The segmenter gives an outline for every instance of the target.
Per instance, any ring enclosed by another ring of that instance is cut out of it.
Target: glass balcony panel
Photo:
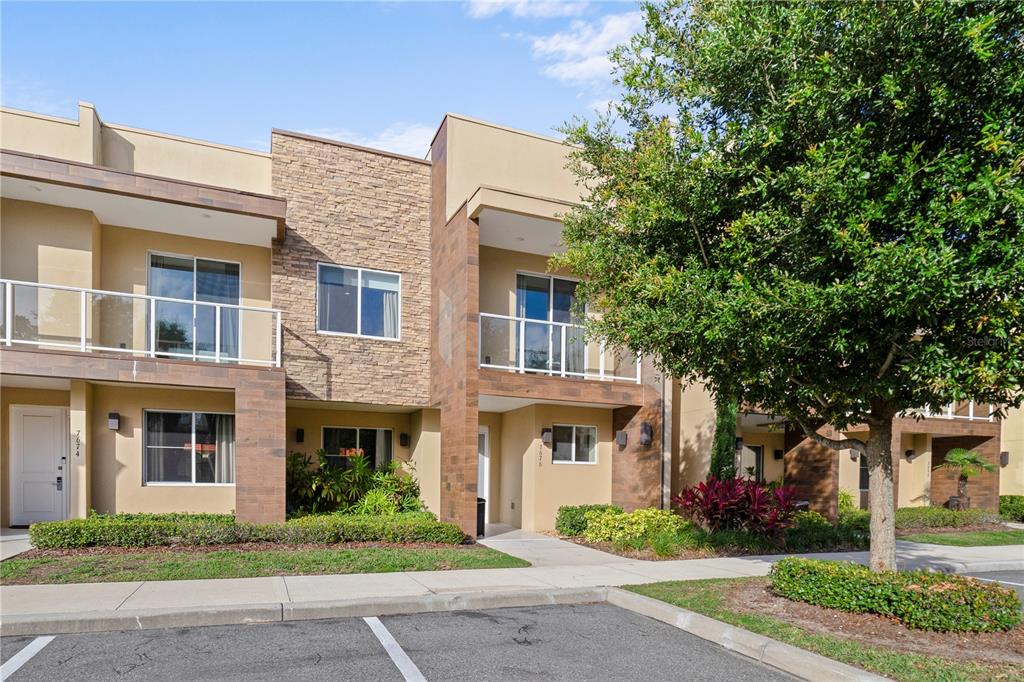
[[[267,364],[275,361],[276,345],[276,314],[270,311],[226,308],[221,308],[221,361],[230,360]]]
[[[522,347],[523,367],[528,370],[537,370],[546,371],[550,370],[552,332],[550,323],[527,321],[522,325],[522,337],[519,342]]]
[[[32,342],[43,346],[66,347],[79,345],[81,328],[80,317],[81,294],[77,291],[49,288],[44,285],[29,285],[13,284],[13,308],[12,340],[17,341]]]
[[[111,293],[98,293],[90,292],[87,296],[87,335],[88,347],[103,350],[120,350],[135,351],[143,355],[148,348],[148,301],[141,298]]]
[[[514,368],[518,363],[516,352],[517,324],[514,319],[480,316],[480,361],[481,365]]]
[[[637,374],[636,354],[623,350],[608,350],[606,353],[606,372],[617,378],[635,378]]]
[[[194,330],[193,325],[194,303],[182,303],[159,300],[155,302],[156,320],[156,344],[155,349],[158,354],[166,354],[172,357],[176,355],[183,355],[192,356],[194,352]]]

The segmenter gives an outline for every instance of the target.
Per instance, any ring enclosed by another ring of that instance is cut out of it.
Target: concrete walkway
[[[0,528],[0,560],[4,560],[12,557],[29,550],[31,546],[27,529]]]
[[[481,543],[532,562],[529,568],[273,577],[232,579],[10,586],[0,587],[0,618],[83,612],[117,613],[153,609],[177,609],[276,604],[310,605],[316,602],[408,598],[471,592],[513,592],[618,586],[663,581],[762,576],[780,555],[687,560],[647,561],[626,559],[548,536],[516,530],[488,538]],[[1024,546],[980,547],[965,548],[897,542],[900,567],[962,572],[1024,569]],[[807,554],[815,558],[867,562],[867,552]]]

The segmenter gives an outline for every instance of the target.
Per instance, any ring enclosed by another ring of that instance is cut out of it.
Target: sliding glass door
[[[195,302],[240,305],[240,267],[238,263],[173,255],[151,254],[149,266],[149,293],[154,296],[179,299],[183,302],[157,301],[155,305],[156,351],[163,354],[215,357],[217,348],[217,309],[211,305],[196,305]],[[239,358],[239,311],[233,308],[220,308],[220,353],[223,358]]]
[[[574,314],[576,282],[542,275],[517,274],[517,316],[525,319],[521,331],[517,331],[517,356],[523,357],[523,368],[529,370],[540,370],[560,373],[565,365],[565,371],[583,373],[585,357],[582,329],[550,323],[577,324]],[[562,357],[563,333],[565,337],[565,358]]]

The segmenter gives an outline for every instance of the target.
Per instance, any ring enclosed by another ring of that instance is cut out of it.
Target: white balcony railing
[[[924,409],[925,417],[936,418],[961,419],[976,421],[994,421],[994,417],[991,405],[972,401],[961,401],[938,409],[930,408]]]
[[[155,296],[0,279],[0,338],[5,346],[26,345],[39,347],[123,353],[141,357],[185,359],[210,362],[281,367],[281,312],[275,309],[185,300]]]
[[[546,375],[607,381],[641,382],[641,361],[636,355],[606,348],[602,343],[586,341],[583,327],[578,325],[485,313],[480,313],[478,359],[480,367]]]

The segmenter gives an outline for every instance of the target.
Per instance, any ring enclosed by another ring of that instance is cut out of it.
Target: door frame
[[[482,455],[478,450],[477,470],[478,474],[477,489],[477,496],[485,500],[485,524],[489,522],[489,513],[491,505],[490,489],[491,461],[491,453],[489,427],[485,425],[478,425],[478,436],[484,436],[484,451]],[[484,477],[483,486],[479,480],[480,464],[481,458],[483,459]]]
[[[59,441],[61,448],[60,456],[63,462],[63,485],[61,499],[61,516],[63,521],[69,518],[69,506],[71,485],[70,438],[69,407],[54,405],[10,404],[8,414],[8,484],[9,524],[14,525],[27,525],[28,521],[16,516],[16,510],[24,505],[20,489],[16,483],[20,482],[20,474],[16,473],[15,448],[15,434],[16,428],[20,430],[20,419],[15,418],[16,413],[28,410],[54,410],[59,412],[59,422],[62,426]],[[20,442],[22,435],[19,430],[18,437]]]

